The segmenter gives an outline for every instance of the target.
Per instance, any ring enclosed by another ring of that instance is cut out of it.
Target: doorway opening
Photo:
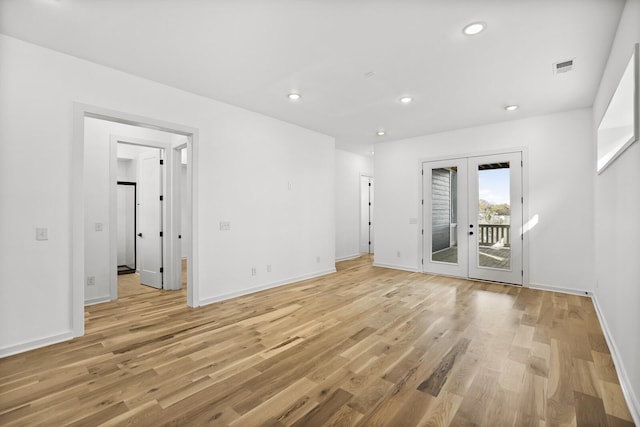
[[[523,222],[522,152],[500,154],[423,162],[423,225],[422,236],[423,256],[422,263],[424,272],[522,285],[524,275],[522,226]]]
[[[365,254],[363,253],[374,254],[373,206],[374,198],[373,177],[365,175],[360,175],[360,241],[359,245],[360,249],[360,253]]]
[[[199,291],[197,277],[193,273],[197,264],[197,252],[195,248],[198,223],[194,207],[197,170],[196,153],[197,147],[197,129],[81,104],[74,104],[74,120],[75,128],[72,152],[73,167],[71,174],[73,206],[72,213],[72,254],[73,290],[71,297],[71,314],[74,336],[84,335],[84,305],[105,302],[117,298],[118,265],[124,265],[140,270],[143,260],[137,254],[134,267],[129,261],[118,263],[118,186],[118,181],[135,182],[128,179],[118,179],[117,148],[118,141],[144,146],[152,146],[164,150],[166,169],[163,181],[166,192],[162,194],[165,207],[160,215],[159,221],[162,225],[160,240],[162,245],[162,288],[168,290],[179,290],[183,287],[179,236],[189,236],[185,254],[191,268],[186,277],[187,305],[194,307],[199,305]],[[180,195],[186,206],[189,228],[183,229],[173,213],[180,208],[172,199],[179,194],[179,161],[175,163],[177,145],[182,145],[189,160],[186,168],[187,194]],[[141,232],[142,222],[136,224],[137,252],[141,250],[137,234]],[[162,133],[168,135],[164,140],[158,141],[151,133]],[[110,129],[105,132],[96,131],[96,122]]]

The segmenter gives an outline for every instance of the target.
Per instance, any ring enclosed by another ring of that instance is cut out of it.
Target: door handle
[[[469,227],[472,228],[475,226],[472,224],[470,224]]]
[[[470,230],[469,235],[473,235],[474,234],[472,230],[471,232]]]
[[[178,239],[181,239],[181,235],[178,235]]]
[[[137,235],[138,237],[142,237],[142,233],[138,233]]]

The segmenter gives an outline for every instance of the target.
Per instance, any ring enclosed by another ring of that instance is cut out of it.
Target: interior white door
[[[466,228],[462,225],[467,223],[466,170],[467,163],[466,159],[453,159],[443,161],[427,162],[423,163],[423,271],[432,273],[463,277],[467,277],[467,243]]]
[[[522,160],[521,153],[507,153],[498,155],[472,157],[468,158],[469,206],[469,218],[467,231],[469,236],[469,277],[522,285],[523,274],[522,233],[523,212],[522,173]]]
[[[522,175],[521,152],[496,155],[471,157],[423,163],[423,272],[522,285],[523,272],[522,231]]]
[[[372,177],[369,177],[369,201],[368,205],[369,217],[369,225],[368,229],[369,233],[369,253],[372,254],[374,253],[374,243],[375,245],[374,236],[374,181]]]
[[[373,178],[366,176],[361,176],[360,179],[360,253],[373,253]]]
[[[139,167],[139,188],[140,200],[138,208],[140,231],[138,235],[138,242],[140,266],[140,283],[159,289],[162,288],[162,203],[160,199],[162,187],[162,174],[160,162],[160,149],[148,149],[140,156]]]

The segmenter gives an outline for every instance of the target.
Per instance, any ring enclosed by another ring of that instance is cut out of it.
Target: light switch
[[[43,241],[48,240],[48,229],[46,228],[36,228],[36,240],[39,241]]]
[[[229,221],[222,221],[219,223],[219,227],[220,231],[230,231],[230,228],[231,226]]]
[[[96,222],[95,225],[95,231],[99,232],[103,231],[103,223],[99,222]]]

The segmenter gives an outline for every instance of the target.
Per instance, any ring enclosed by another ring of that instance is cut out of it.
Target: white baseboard
[[[335,259],[335,262],[337,262],[349,260],[357,258],[361,256],[363,254],[358,253],[356,254],[354,254],[340,257]]]
[[[399,265],[374,262],[373,265],[375,267],[387,268],[391,269],[407,271],[412,272],[419,272],[419,270],[414,267],[411,267]]]
[[[74,338],[73,331],[69,331],[63,333],[40,339],[6,347],[0,349],[0,358],[6,357],[20,353],[54,344],[61,342],[70,340]]]
[[[246,295],[265,290],[297,282],[322,276],[336,272],[335,268],[330,269],[299,276],[268,283],[262,285],[216,296],[202,299],[199,302],[199,306],[207,305],[241,296]]]
[[[609,347],[623,393],[635,424],[640,426],[640,402],[633,389],[614,339],[611,333],[603,313],[598,302],[596,295],[592,295],[592,300],[606,340]]]
[[[104,296],[102,297],[98,297],[85,300],[85,306],[88,306],[97,304],[111,301],[111,297],[109,296]]]
[[[573,295],[586,296],[592,296],[592,292],[588,290],[567,288],[550,285],[534,283],[529,283],[529,288],[534,289],[549,291]]]

